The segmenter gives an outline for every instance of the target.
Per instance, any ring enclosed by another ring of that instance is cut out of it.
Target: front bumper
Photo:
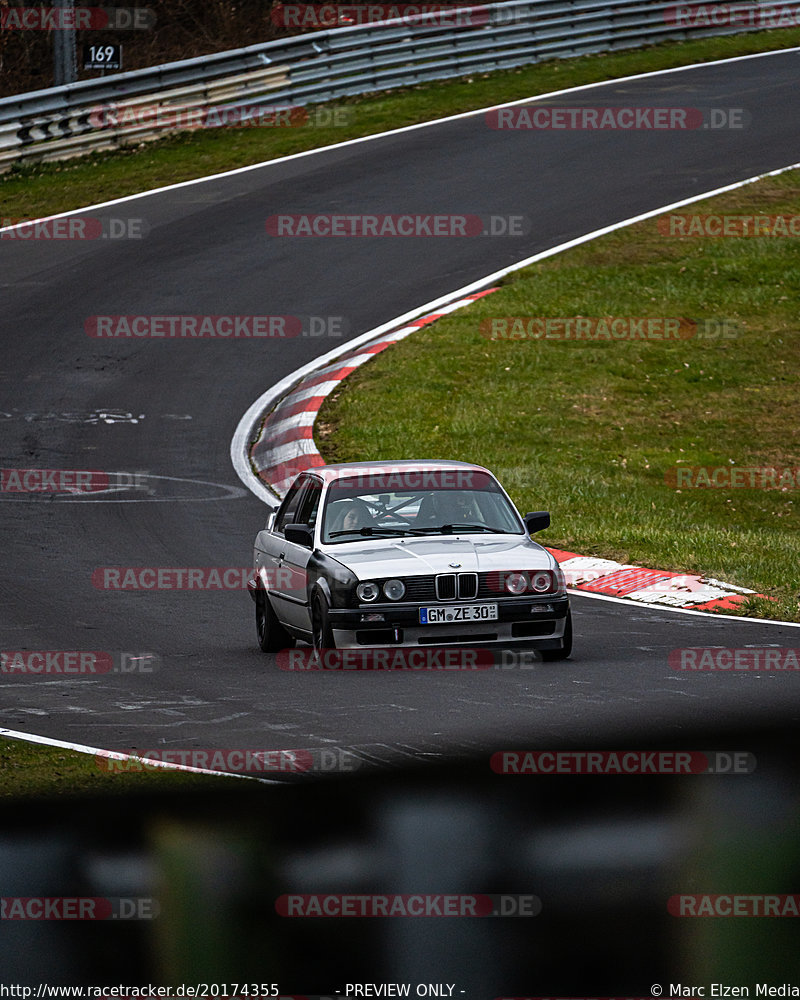
[[[422,646],[465,645],[484,647],[521,646],[543,650],[560,648],[569,609],[569,597],[529,598],[505,598],[451,603],[456,604],[466,603],[473,604],[497,603],[499,620],[420,625],[420,608],[435,606],[430,603],[381,604],[351,609],[329,609],[328,617],[337,648],[357,648],[373,646],[417,647]],[[383,621],[365,621],[366,615],[383,615]]]

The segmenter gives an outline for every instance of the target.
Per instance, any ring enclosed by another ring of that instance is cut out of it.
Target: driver
[[[466,524],[481,520],[470,497],[461,491],[437,491],[429,495],[423,502],[425,506],[420,508],[421,520],[430,525],[440,526],[446,524]]]

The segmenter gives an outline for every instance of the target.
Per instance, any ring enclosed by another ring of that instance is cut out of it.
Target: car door
[[[257,574],[265,573],[272,606],[279,620],[284,623],[288,622],[287,609],[291,603],[284,592],[283,575],[278,572],[283,560],[286,542],[283,536],[283,526],[287,523],[292,523],[308,482],[308,477],[304,475],[298,478],[287,493],[272,521],[272,525],[258,534],[255,549],[255,570]]]
[[[303,545],[284,540],[280,553],[279,572],[285,592],[286,622],[303,631],[311,631],[311,623],[307,584],[308,580],[307,567],[313,551]],[[319,511],[323,485],[321,480],[310,474],[305,489],[294,512],[294,520],[289,516],[283,521],[283,525],[290,523],[305,524],[314,532]]]

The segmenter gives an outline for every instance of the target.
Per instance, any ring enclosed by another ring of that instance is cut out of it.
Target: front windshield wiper
[[[420,529],[402,528],[394,528],[386,526],[367,526],[357,529],[344,529],[330,532],[328,537],[332,538],[350,534],[350,535],[369,536],[388,533],[392,535],[402,535],[412,533]]]
[[[446,533],[451,533],[455,530],[469,529],[478,530],[494,533],[506,533],[499,529],[494,528],[484,524],[468,523],[454,523],[450,524],[445,524],[436,530]]]

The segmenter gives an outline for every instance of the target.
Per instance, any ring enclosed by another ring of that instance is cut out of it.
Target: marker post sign
[[[120,71],[122,67],[122,44],[85,44],[83,48],[83,70]]]

